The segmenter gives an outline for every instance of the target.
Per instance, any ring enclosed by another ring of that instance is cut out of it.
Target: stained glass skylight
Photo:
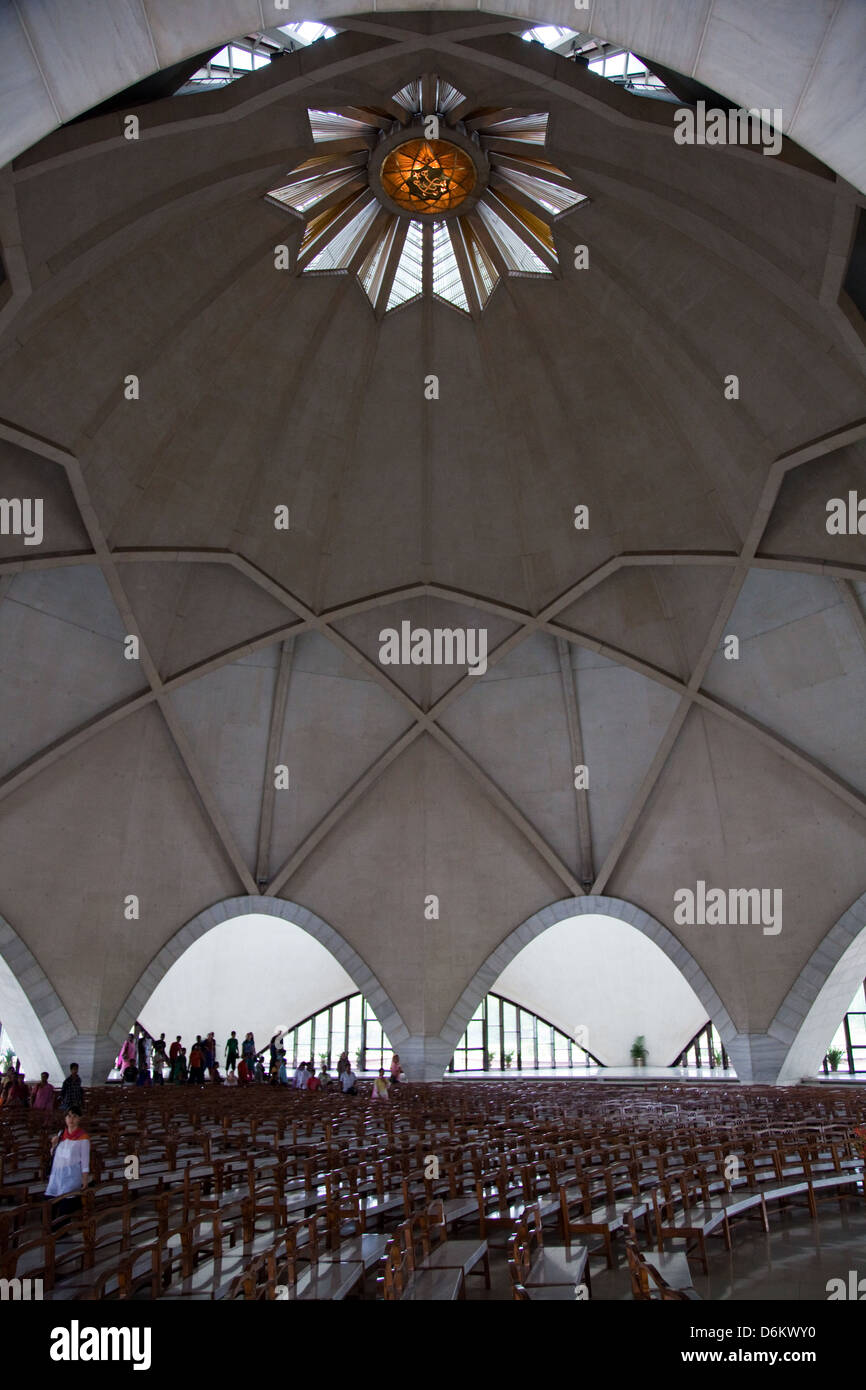
[[[475,168],[472,159],[458,146],[446,140],[413,139],[400,144],[387,155],[382,167],[380,176],[383,189],[397,205],[411,212],[443,212],[459,206],[471,192],[476,182]]]
[[[503,279],[509,276],[550,277],[561,273],[552,224],[587,201],[565,172],[545,157],[549,114],[530,110],[471,107],[468,98],[446,79],[429,73],[413,79],[378,105],[308,111],[315,154],[295,167],[268,196],[271,203],[305,222],[295,261],[296,272],[356,275],[378,318],[427,294],[469,317],[478,317]]]

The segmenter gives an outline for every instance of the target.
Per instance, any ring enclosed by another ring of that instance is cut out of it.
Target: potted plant
[[[485,1053],[485,1068],[488,1070],[492,1070],[494,1063],[494,1055],[489,1051]]]
[[[364,1071],[364,1051],[360,1047],[356,1052],[356,1063],[359,1071]]]
[[[9,1046],[4,1054],[2,1068],[4,1073],[10,1068],[14,1066],[15,1056],[14,1050]]]
[[[831,1071],[835,1072],[838,1071],[839,1065],[843,1055],[842,1050],[836,1047],[831,1047],[827,1053],[827,1058]]]
[[[714,1049],[713,1054],[713,1062],[714,1066],[719,1067],[723,1066],[723,1061],[722,1056],[720,1052]]]
[[[505,1069],[509,1069],[513,1060],[514,1054],[512,1050],[503,1054],[503,1065]]]
[[[648,1052],[646,1045],[644,1035],[638,1035],[634,1041],[630,1050],[632,1061],[635,1066],[645,1066]]]

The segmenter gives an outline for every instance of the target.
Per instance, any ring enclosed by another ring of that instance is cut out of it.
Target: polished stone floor
[[[804,1207],[771,1212],[769,1236],[763,1232],[758,1222],[744,1219],[732,1227],[732,1251],[725,1251],[722,1239],[713,1237],[708,1244],[709,1275],[701,1273],[699,1260],[691,1260],[695,1288],[703,1300],[716,1301],[828,1301],[828,1281],[841,1278],[848,1287],[851,1270],[860,1279],[866,1278],[866,1203],[861,1199],[839,1203],[835,1199],[819,1202],[819,1222],[813,1223]],[[613,1242],[618,1268],[608,1272],[602,1260],[592,1260],[593,1299],[601,1301],[631,1301],[630,1283],[622,1240]],[[486,1291],[472,1277],[467,1283],[467,1298],[487,1300],[511,1299],[511,1288],[504,1252],[496,1251],[491,1258],[491,1291]],[[552,1229],[545,1237],[550,1245],[559,1243],[558,1234]]]

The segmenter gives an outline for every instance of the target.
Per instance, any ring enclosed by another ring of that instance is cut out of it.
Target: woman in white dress
[[[52,1140],[53,1158],[51,1172],[45,1195],[49,1198],[64,1198],[57,1204],[56,1215],[64,1216],[81,1208],[81,1192],[88,1187],[90,1175],[90,1144],[89,1135],[81,1126],[81,1113],[71,1107],[66,1113],[64,1130],[60,1131]]]

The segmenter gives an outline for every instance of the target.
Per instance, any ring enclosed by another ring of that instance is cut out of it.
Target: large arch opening
[[[138,1016],[141,1024],[153,1037],[164,1031],[170,1039],[181,1033],[184,1039],[213,1030],[217,1038],[226,1039],[234,1028],[240,1037],[252,1031],[259,1047],[276,1032],[282,1032],[355,989],[351,976],[327,948],[296,925],[258,912],[229,919],[193,943],[164,975]]]
[[[675,1066],[698,1034],[713,1026],[722,1045],[735,1035],[735,1028],[716,991],[689,952],[665,926],[635,906],[614,898],[590,896],[563,900],[535,914],[509,935],[476,974],[444,1027],[441,1037],[453,1039],[455,1051],[465,1051],[473,1028],[477,1034],[488,997],[501,996],[569,1040],[599,1065],[618,1068],[634,1066],[634,1046],[641,1038],[645,1048],[644,1066],[663,1068]],[[558,1063],[555,1036],[550,1064],[541,1060],[536,1042],[531,1069],[561,1069],[566,1061],[561,1049]],[[510,1024],[514,1036],[500,1039],[502,1053],[517,1052],[520,1017]],[[734,1070],[711,1066],[710,1070],[732,1076]],[[577,1068],[585,1068],[586,1055],[577,1055]]]
[[[866,894],[862,894],[838,921],[813,953],[788,993],[769,1030],[774,1038],[791,1043],[778,1077],[780,1082],[793,1082],[813,1078],[821,1072],[824,1059],[832,1046],[837,1045],[846,1015],[852,1010],[856,1012],[866,973]]]
[[[384,988],[351,946],[335,929],[307,908],[281,899],[249,896],[215,904],[182,927],[151,962],[115,1019],[109,1035],[119,1046],[136,1023],[155,1038],[164,1031],[168,1040],[180,1034],[185,1040],[212,1031],[223,1044],[233,1029],[241,1037],[251,1030],[260,1048],[276,1033],[284,1033],[358,991],[388,1040],[396,1046],[409,1034],[400,1015]]]

